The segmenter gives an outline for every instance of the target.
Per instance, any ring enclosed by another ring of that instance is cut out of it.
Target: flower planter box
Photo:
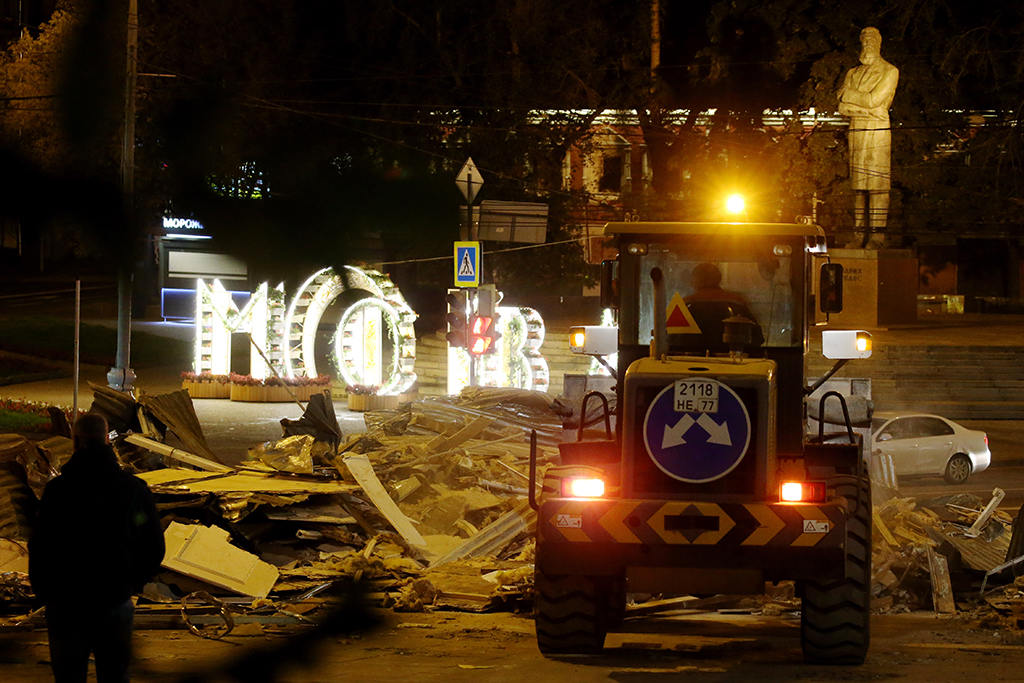
[[[188,391],[190,397],[194,399],[205,398],[216,398],[220,399],[229,398],[231,393],[231,385],[220,382],[207,382],[182,380],[182,389]]]
[[[362,394],[354,394],[350,393],[347,398],[349,411],[369,411],[387,409],[395,409],[404,400],[404,395],[384,395]]]
[[[231,401],[250,402],[289,402],[293,400],[292,396],[284,386],[258,386],[231,384],[230,389],[230,397]],[[331,390],[329,386],[311,385],[298,385],[289,387],[299,401],[308,401],[313,394]]]

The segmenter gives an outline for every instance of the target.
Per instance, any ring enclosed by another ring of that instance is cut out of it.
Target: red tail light
[[[780,502],[787,503],[821,503],[826,501],[826,487],[825,482],[785,482],[780,485]]]
[[[561,492],[564,497],[599,498],[604,496],[606,488],[604,480],[592,477],[583,478],[577,477],[562,480]]]

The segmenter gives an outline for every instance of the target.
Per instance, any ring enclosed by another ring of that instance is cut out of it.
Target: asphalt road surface
[[[55,278],[45,281],[29,281],[5,280],[0,287],[0,315],[13,318],[18,317],[44,314],[54,316],[74,316],[75,281],[69,276],[65,278]],[[80,293],[83,315],[94,317],[99,316],[108,316],[116,318],[118,293],[116,281],[92,278],[82,281]]]
[[[864,666],[812,666],[802,663],[798,639],[799,617],[794,613],[769,617],[753,614],[686,613],[626,622],[621,632],[609,635],[607,653],[600,657],[545,658],[537,651],[531,618],[509,613],[480,614],[449,612],[398,614],[383,612],[383,625],[365,634],[325,634],[315,644],[309,631],[290,635],[265,633],[251,637],[229,635],[222,640],[203,639],[183,630],[137,631],[134,682],[218,681],[408,683],[462,682],[555,683],[602,681],[625,683],[684,681],[688,683],[768,683],[830,681],[876,681],[897,679],[904,683],[1021,681],[1024,668],[1024,637],[1019,630],[981,628],[971,616],[941,617],[925,612],[872,617],[872,647]],[[0,634],[0,680],[22,683],[51,681],[44,631]],[[259,675],[230,676],[228,670],[239,672],[238,661],[248,657],[255,661]]]

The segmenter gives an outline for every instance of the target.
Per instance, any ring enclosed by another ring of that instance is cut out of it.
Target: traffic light
[[[496,317],[473,314],[469,320],[469,341],[468,352],[474,356],[482,356],[496,351],[496,342],[501,336],[496,329]]]
[[[450,346],[465,348],[468,344],[468,331],[467,327],[468,317],[467,292],[460,290],[451,290],[445,298],[448,305],[448,312],[446,316],[448,327],[446,338]]]

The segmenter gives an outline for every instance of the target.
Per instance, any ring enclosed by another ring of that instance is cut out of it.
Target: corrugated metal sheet
[[[959,535],[948,527],[939,531],[941,538],[949,543],[960,552],[964,565],[975,570],[985,572],[989,571],[1005,562],[1011,535],[1009,529],[1005,529],[998,537],[990,541],[980,537],[971,539]]]
[[[186,390],[181,390],[153,397],[143,393],[137,400],[149,412],[175,434],[189,452],[219,463],[224,464],[222,460],[212,452],[207,443],[190,397]]]

